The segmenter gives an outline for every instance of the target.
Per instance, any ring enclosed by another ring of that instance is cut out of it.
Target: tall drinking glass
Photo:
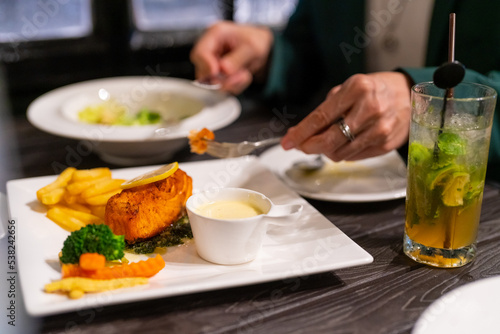
[[[403,252],[415,261],[433,266],[446,268],[463,266],[474,259],[476,252],[476,240],[479,223],[493,116],[495,108],[497,92],[488,86],[470,83],[462,83],[453,89],[451,96],[445,100],[446,91],[435,86],[432,82],[416,84],[411,91],[412,108],[409,145],[405,228]]]

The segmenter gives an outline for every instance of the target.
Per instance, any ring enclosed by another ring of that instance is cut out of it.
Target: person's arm
[[[274,43],[269,63],[267,75],[267,80],[262,91],[264,98],[283,100],[289,98],[292,94],[295,98],[298,93],[305,98],[310,97],[320,83],[320,79],[322,76],[321,63],[320,56],[315,35],[312,30],[314,17],[312,13],[311,4],[307,1],[299,1],[295,11],[291,16],[284,30],[280,31],[274,32]]]

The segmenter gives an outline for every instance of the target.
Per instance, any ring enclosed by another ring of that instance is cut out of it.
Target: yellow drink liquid
[[[457,249],[468,246],[475,242],[481,209],[482,195],[465,207],[450,207],[442,206],[439,218],[424,218],[416,225],[412,220],[411,214],[407,216],[405,226],[407,236],[412,240],[417,243],[430,247],[445,249]]]

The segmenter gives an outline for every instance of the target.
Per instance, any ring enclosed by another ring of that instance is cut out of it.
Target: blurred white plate
[[[7,199],[6,195],[1,192],[0,193],[0,239],[2,239],[5,235],[6,227],[8,223],[9,216],[8,214]]]
[[[413,329],[412,334],[448,334],[495,333],[500,333],[498,318],[500,311],[500,305],[497,303],[500,298],[500,277],[491,277],[466,284],[447,293],[432,303],[418,319]]]
[[[45,293],[43,289],[45,284],[61,278],[58,256],[64,241],[69,234],[45,216],[46,209],[36,198],[36,190],[56,179],[50,176],[8,181],[7,186],[10,211],[16,219],[18,234],[16,241],[21,286],[28,314],[39,316],[105,306],[111,304],[123,303],[239,286],[308,275],[348,267],[371,263],[374,258],[354,242],[311,205],[281,182],[253,156],[233,159],[223,159],[178,164],[193,180],[193,191],[197,192],[215,187],[242,187],[263,193],[276,204],[303,204],[303,210],[300,219],[290,221],[287,226],[273,226],[268,229],[261,251],[255,260],[247,264],[226,266],[209,263],[198,257],[194,241],[181,246],[169,248],[166,254],[162,255],[166,263],[165,268],[152,278],[148,285],[96,294],[89,294],[80,299],[72,300],[62,295]],[[157,168],[157,166],[113,170],[113,177],[128,179]],[[136,262],[139,256],[129,254]]]
[[[304,172],[293,166],[295,162],[315,159],[316,155],[307,155],[300,151],[296,150],[285,151],[278,145],[264,152],[260,157],[261,161],[287,184],[301,195],[308,198],[327,201],[342,202],[366,202],[390,200],[406,197],[406,165],[397,152],[393,151],[381,156],[352,162],[342,162],[336,163],[326,158],[324,167],[318,171],[310,172]]]
[[[190,130],[206,127],[213,131],[229,125],[237,119],[241,112],[241,105],[237,99],[224,93],[206,90],[193,86],[189,80],[173,78],[148,76],[144,77],[120,77],[100,79],[82,82],[59,88],[40,96],[29,105],[27,116],[29,121],[38,128],[54,135],[81,140],[77,147],[84,153],[92,150],[99,154],[103,160],[120,165],[143,165],[164,162],[177,151],[188,144],[187,137]],[[166,119],[173,117],[181,121],[170,127],[163,136],[155,135],[155,130],[162,125],[126,126],[89,124],[78,121],[78,112],[88,106],[102,103],[98,95],[102,89],[106,90],[115,101],[126,106],[132,111],[137,111],[144,107],[157,111]]]

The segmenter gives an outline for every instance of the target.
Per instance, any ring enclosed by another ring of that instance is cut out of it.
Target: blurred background
[[[14,0],[0,0],[0,64],[4,72],[4,86],[13,114],[24,114],[29,103],[38,96],[55,88],[76,82],[105,77],[131,75],[158,75],[185,78],[194,78],[194,72],[189,60],[189,52],[193,44],[204,29],[215,21],[225,19],[268,26],[274,29],[282,29],[296,5],[297,0]]]

